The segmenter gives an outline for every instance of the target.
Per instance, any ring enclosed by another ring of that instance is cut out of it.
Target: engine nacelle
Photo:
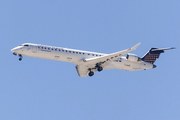
[[[129,61],[133,62],[137,62],[141,61],[141,57],[140,59],[137,55],[133,54],[127,54],[126,59]]]

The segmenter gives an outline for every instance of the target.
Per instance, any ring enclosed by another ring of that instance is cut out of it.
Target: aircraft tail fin
[[[155,62],[158,57],[159,59],[160,54],[165,52],[163,51],[165,50],[176,49],[174,48],[160,48],[162,49],[155,48],[151,48],[141,59],[144,61],[149,63],[154,64],[154,62]]]

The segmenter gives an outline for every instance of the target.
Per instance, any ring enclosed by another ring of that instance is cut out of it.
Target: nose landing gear
[[[19,55],[20,59],[19,57],[19,61],[21,61],[23,57],[21,56],[23,55]]]
[[[23,60],[21,59],[23,58],[19,58],[19,61]]]
[[[22,56],[21,54],[17,55],[19,56],[19,61],[21,61],[23,57]],[[17,54],[18,53],[14,53],[12,54],[16,56]]]
[[[18,54],[14,53],[12,54],[16,56]]]

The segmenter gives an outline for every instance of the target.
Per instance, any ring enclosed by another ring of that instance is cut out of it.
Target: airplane
[[[176,49],[172,47],[170,48],[162,48],[160,49],[156,48],[152,48],[142,57],[138,57],[137,55],[129,53],[130,52],[136,50],[136,48],[142,43],[139,43],[131,48],[110,54],[106,54],[102,53],[94,52],[79,50],[60,47],[49,46],[45,45],[29,43],[24,43],[12,49],[11,51],[14,55],[18,55],[19,57],[19,61],[21,61],[24,55],[25,56],[40,58],[68,62],[70,62],[76,64],[76,68],[77,72],[80,77],[93,76],[95,71],[101,72],[102,70],[111,69],[117,69],[133,71],[144,70],[149,69],[156,68],[156,64],[155,66],[154,63],[161,53],[164,53],[164,50]],[[126,54],[128,55],[124,56],[122,56]]]

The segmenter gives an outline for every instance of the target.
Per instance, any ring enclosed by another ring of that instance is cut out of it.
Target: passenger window
[[[89,52],[88,55],[90,55]]]
[[[66,52],[68,52],[67,49]]]
[[[78,54],[78,52],[75,53]]]
[[[75,53],[74,50],[73,53]]]
[[[60,48],[59,51],[61,51]]]
[[[71,53],[71,51],[68,52]]]
[[[63,52],[65,51],[63,50],[62,50]]]
[[[81,54],[81,52],[78,53]]]

